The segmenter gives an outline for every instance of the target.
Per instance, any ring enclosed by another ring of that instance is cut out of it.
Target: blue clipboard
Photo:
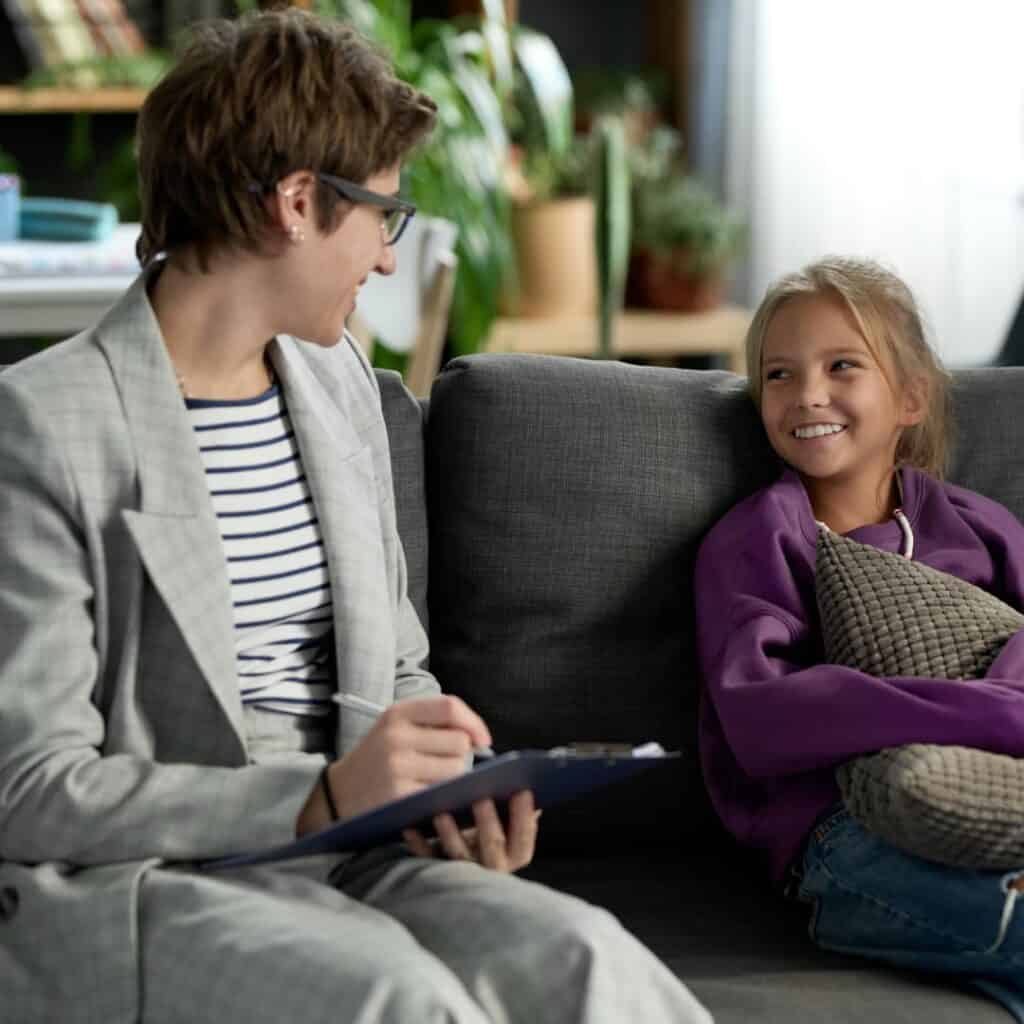
[[[545,808],[630,777],[680,756],[678,752],[647,756],[630,753],[575,753],[565,747],[550,751],[530,750],[509,752],[480,762],[468,772],[284,845],[262,851],[211,860],[201,864],[202,870],[211,871],[333,852],[356,852],[401,840],[402,829],[419,828],[426,836],[435,833],[430,820],[437,814],[451,812],[462,827],[471,823],[471,804],[487,797],[502,802],[521,790],[532,789],[537,808]]]

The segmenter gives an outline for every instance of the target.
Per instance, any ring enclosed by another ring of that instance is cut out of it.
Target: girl
[[[736,505],[711,531],[701,546],[696,569],[699,656],[707,688],[701,711],[702,766],[717,813],[737,839],[761,852],[774,879],[815,905],[810,934],[819,945],[903,965],[962,973],[999,998],[1024,1021],[1024,919],[1015,911],[1018,877],[946,868],[905,854],[863,830],[843,808],[833,773],[838,765],[862,754],[914,742],[959,745],[1024,757],[1024,630],[1012,636],[983,679],[971,683],[927,678],[880,678],[824,662],[814,590],[818,522],[861,543],[902,554],[979,586],[1019,609],[1024,606],[1024,527],[1008,510],[981,495],[944,483],[949,379],[925,340],[921,319],[908,288],[892,274],[870,262],[828,258],[782,280],[769,290],[751,324],[746,342],[751,392],[773,448],[786,465],[778,481]]]

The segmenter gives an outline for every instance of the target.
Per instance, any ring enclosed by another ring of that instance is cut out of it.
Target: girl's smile
[[[797,427],[793,431],[793,436],[799,440],[814,440],[832,437],[846,429],[844,425],[835,423],[815,423]]]

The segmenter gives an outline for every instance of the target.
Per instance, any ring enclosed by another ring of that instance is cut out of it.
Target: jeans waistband
[[[820,842],[848,813],[843,802],[831,806],[819,816],[787,868],[783,885],[783,893],[786,898],[797,898],[799,888],[803,878],[804,861],[808,845],[811,841]]]
[[[848,814],[845,804],[839,803],[826,810],[816,821],[809,834],[808,841],[812,839],[817,842],[821,842],[841,819],[845,818]]]

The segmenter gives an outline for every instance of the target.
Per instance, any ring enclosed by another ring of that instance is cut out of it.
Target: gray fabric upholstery
[[[957,371],[954,375],[954,457],[949,476],[952,482],[979,492],[1004,504],[1019,518],[1024,519],[1024,425],[1021,415],[1021,403],[1024,396],[1024,367],[1004,367]]]
[[[525,871],[526,875],[611,909],[627,928],[649,945],[679,976],[712,1013],[717,1024],[1013,1024],[1008,1011],[963,987],[934,977],[873,965],[859,958],[821,951],[807,937],[808,908],[770,891],[757,867],[731,849],[666,855],[648,850],[608,857],[598,852],[557,859],[542,859]]]
[[[427,429],[432,667],[445,687],[468,700],[489,722],[497,749],[552,746],[576,740],[639,742],[652,739],[684,752],[684,769],[656,770],[604,794],[572,803],[541,830],[547,843],[623,845],[705,834],[713,827],[707,809],[694,744],[697,685],[693,638],[691,568],[705,529],[742,494],[770,480],[775,465],[740,379],[724,372],[680,371],[545,356],[472,356],[452,361],[434,384]]]
[[[392,464],[398,526],[406,558],[409,596],[424,628],[429,628],[427,603],[428,543],[424,463],[423,427],[424,407],[405,387],[399,372],[377,369],[375,373],[380,389],[382,407],[387,426]]]

